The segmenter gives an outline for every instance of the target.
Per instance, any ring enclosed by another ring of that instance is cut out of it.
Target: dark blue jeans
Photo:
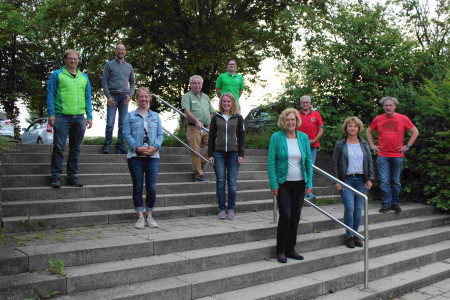
[[[340,192],[344,206],[344,223],[351,228],[357,232],[358,232],[361,221],[362,214],[362,210],[364,205],[364,199],[343,186]],[[345,183],[359,191],[364,194],[366,194],[365,186],[365,182],[363,176],[351,176],[347,175],[346,178]],[[352,232],[346,229],[346,236],[349,237],[353,236]]]
[[[159,158],[133,157],[128,160],[128,165],[132,179],[133,185],[133,199],[135,211],[143,211],[143,192],[144,174],[145,176],[146,198],[146,211],[153,211],[156,199],[156,184],[159,167]]]
[[[109,152],[112,141],[113,132],[116,114],[117,109],[119,113],[118,118],[118,126],[117,147],[116,149],[120,151],[125,151],[125,147],[123,133],[123,127],[124,121],[128,111],[128,105],[125,105],[124,103],[126,99],[126,95],[112,95],[115,102],[114,108],[107,105],[107,110],[105,135],[104,150]]]
[[[318,147],[311,147],[313,146],[310,147],[311,151],[312,164],[315,165],[316,158],[318,149]],[[312,177],[312,188],[314,184],[314,170],[313,168]]]
[[[61,178],[63,158],[63,154],[67,138],[69,135],[69,154],[67,162],[67,178],[77,178],[79,155],[86,128],[86,120],[84,115],[69,116],[69,115],[56,114],[55,122],[53,128],[54,133],[53,150],[51,160],[51,169],[52,179]]]
[[[402,171],[403,157],[388,157],[378,156],[376,161],[378,169],[380,180],[380,187],[382,194],[382,206],[391,208],[391,205],[398,205],[400,200],[399,197],[401,186],[400,176]]]
[[[237,177],[238,173],[239,165],[237,161],[239,156],[238,152],[219,152],[217,151],[213,153],[215,166],[216,182],[216,192],[218,200],[219,210],[224,210],[227,208],[225,204],[225,182],[228,181],[228,210],[233,210],[235,206],[237,191]]]

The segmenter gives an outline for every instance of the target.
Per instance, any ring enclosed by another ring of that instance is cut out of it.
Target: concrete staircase
[[[378,212],[379,204],[369,205],[370,262],[370,291],[360,291],[363,280],[363,252],[361,248],[349,249],[343,246],[344,230],[311,207],[304,207],[300,224],[297,250],[306,257],[304,261],[288,260],[287,264],[278,264],[274,258],[276,227],[272,222],[272,197],[269,191],[266,170],[266,150],[248,150],[245,162],[240,168],[238,200],[235,220],[218,220],[216,214],[214,174],[211,169],[206,169],[210,184],[194,183],[188,153],[185,149],[167,148],[162,152],[155,217],[161,227],[157,229],[134,230],[135,213],[132,209],[131,182],[124,155],[100,155],[101,147],[84,145],[80,161],[80,177],[87,185],[82,188],[64,187],[58,191],[49,188],[49,174],[50,146],[21,145],[18,149],[19,153],[9,155],[8,162],[3,161],[3,241],[0,245],[0,299],[19,299],[37,297],[36,287],[44,296],[58,290],[61,299],[309,299],[317,297],[340,299],[386,299],[406,291],[450,277],[450,224],[448,215],[437,214],[432,207],[416,204],[405,204],[401,214]],[[323,198],[336,197],[335,187],[317,174],[315,194]],[[46,270],[49,266],[49,259],[64,261],[65,268],[56,275]],[[326,211],[342,219],[344,207],[338,204],[326,206]],[[329,158],[319,157],[318,166],[329,170]]]

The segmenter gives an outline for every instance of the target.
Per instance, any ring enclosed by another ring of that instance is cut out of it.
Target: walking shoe
[[[396,205],[392,205],[392,209],[396,212],[394,213],[400,213],[401,211],[401,209],[399,205],[398,204]]]
[[[204,182],[206,183],[210,181],[207,179],[202,175],[201,175],[195,178],[196,183],[197,182]]]
[[[295,252],[286,253],[285,257],[286,256],[288,258],[294,259],[297,260],[303,260],[304,258],[303,256],[299,254],[294,251]]]
[[[110,151],[105,149],[105,151],[104,149],[102,153],[105,154],[110,154]]]
[[[116,154],[127,154],[127,151],[122,149],[118,149],[120,150],[116,150]]]
[[[390,208],[386,206],[382,206],[379,210],[379,212],[386,213],[384,212],[389,212],[390,210]]]
[[[226,215],[225,210],[221,210],[220,212],[219,210],[218,218],[221,219],[225,219],[226,217]]]
[[[345,245],[349,248],[355,248],[355,243],[353,237],[347,237],[345,241]]]
[[[277,257],[277,261],[280,263],[287,263],[287,259],[285,254],[277,254],[276,257]]]
[[[146,218],[146,222],[145,222],[147,226],[151,227],[149,228],[154,228],[158,227],[158,224],[157,223],[152,216],[148,215]]]
[[[228,209],[228,217],[227,215],[228,219],[233,220],[234,220],[235,217],[234,210],[230,209],[229,211]]]
[[[362,242],[357,236],[353,236],[354,245],[357,247],[363,247],[363,243]]]
[[[67,185],[79,187],[83,187],[85,185],[80,181],[77,179],[79,178],[67,178]]]
[[[145,221],[144,217],[140,217],[136,223],[134,227],[139,229],[143,229],[145,226]]]
[[[54,188],[61,188],[61,180],[59,178],[55,178],[53,179],[52,180],[51,187]]]
[[[306,195],[306,198],[315,198],[316,196],[312,193],[308,194],[310,195]]]

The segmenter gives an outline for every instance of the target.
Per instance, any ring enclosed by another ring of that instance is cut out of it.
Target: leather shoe
[[[61,188],[61,180],[57,178],[53,179],[52,180],[51,187],[54,188]]]
[[[297,260],[303,260],[304,258],[303,256],[295,252],[291,252],[293,253],[286,253],[286,257]]]
[[[71,186],[82,187],[85,185],[80,181],[79,182],[78,178],[68,178],[67,180],[67,184]]]
[[[287,259],[285,254],[277,254],[277,261],[280,263],[287,263]]]

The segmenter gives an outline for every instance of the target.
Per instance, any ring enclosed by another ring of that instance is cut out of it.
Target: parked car
[[[23,133],[20,136],[19,142],[30,144],[53,144],[53,129],[48,123],[48,118],[40,118],[36,120],[27,128],[22,129]]]
[[[5,136],[10,138],[14,138],[14,126],[12,121],[8,119],[7,120],[6,114],[2,112],[1,114],[0,112],[0,135]]]
[[[272,111],[277,110],[276,103],[271,104],[258,106],[250,111],[244,120],[245,128],[246,133],[253,132],[260,133],[265,127],[272,126],[277,126],[277,118],[273,119]]]

